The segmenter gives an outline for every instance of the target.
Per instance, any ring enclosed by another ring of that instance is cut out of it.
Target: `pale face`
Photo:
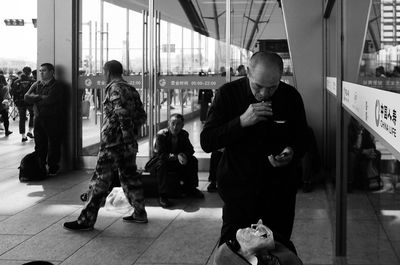
[[[170,131],[173,135],[177,135],[181,131],[183,127],[183,123],[181,119],[175,116],[171,118],[169,122],[169,126],[168,127]]]
[[[260,250],[269,250],[274,249],[275,245],[274,244],[273,234],[271,230],[264,225],[259,220],[259,223],[250,227],[238,230],[236,234],[236,238],[240,245],[242,251],[256,254]]]
[[[279,72],[266,66],[262,64],[257,64],[253,69],[249,69],[249,73],[250,87],[254,96],[257,101],[265,101],[269,100],[278,88],[281,76]]]
[[[45,66],[41,66],[39,70],[39,71],[41,78],[42,81],[47,81],[52,79],[53,77],[54,71],[50,70]]]

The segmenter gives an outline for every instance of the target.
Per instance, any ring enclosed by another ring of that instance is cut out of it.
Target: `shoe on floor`
[[[29,138],[33,139],[34,137],[32,133],[30,132],[28,132],[27,135]]]
[[[21,142],[25,142],[29,140],[28,139],[27,137],[23,137],[21,140]]]
[[[194,190],[189,193],[188,192],[188,196],[193,198],[202,199],[204,198],[204,194],[199,190],[196,187]]]
[[[147,214],[146,212],[142,213],[143,214],[138,214],[135,212],[132,213],[134,214],[124,217],[123,216],[123,221],[127,222],[142,223],[148,223]]]
[[[6,131],[5,134],[5,136],[8,136],[14,132],[10,131]]]
[[[216,182],[212,182],[208,185],[207,190],[209,192],[217,192],[218,190],[216,184]]]
[[[63,225],[64,228],[69,230],[76,231],[88,231],[93,230],[93,226],[89,226],[77,223],[79,222],[77,221],[73,221],[71,222],[65,222]]]
[[[159,205],[163,208],[167,208],[172,206],[172,203],[167,199],[169,198],[163,197],[159,197],[158,201]]]

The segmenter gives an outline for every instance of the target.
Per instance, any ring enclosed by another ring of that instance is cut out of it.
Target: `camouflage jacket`
[[[138,145],[137,140],[139,129],[146,121],[146,114],[138,92],[134,87],[129,85],[124,79],[111,81],[105,88],[105,94],[103,103],[104,107],[102,128],[101,133],[101,143],[102,147],[109,148],[121,145],[132,145],[134,151],[138,152]]]

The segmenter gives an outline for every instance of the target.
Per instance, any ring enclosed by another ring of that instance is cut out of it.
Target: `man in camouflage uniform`
[[[114,172],[118,172],[120,182],[126,197],[134,209],[133,214],[122,218],[126,222],[148,223],[147,214],[145,208],[143,191],[141,179],[137,171],[136,160],[136,155],[138,151],[137,135],[140,127],[146,120],[146,114],[144,110],[138,93],[135,88],[129,85],[122,77],[123,70],[122,65],[117,61],[113,60],[105,63],[104,68],[104,73],[107,83],[105,90],[104,109],[104,118],[101,133],[101,141],[99,154],[94,176],[91,180],[89,190],[87,203],[76,221],[64,223],[64,228],[71,230],[92,230],[96,221],[98,212],[102,202],[109,193],[109,188],[116,176]],[[116,167],[118,171],[112,170]]]

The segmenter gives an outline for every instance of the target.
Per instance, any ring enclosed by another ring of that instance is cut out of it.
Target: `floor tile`
[[[183,210],[172,210],[164,209],[160,207],[147,207],[146,210],[148,215],[149,223],[145,224],[139,224],[123,222],[122,219],[118,220],[110,226],[104,230],[101,236],[114,237],[122,237],[157,238],[178,215]]]
[[[70,214],[78,209],[78,207],[73,205],[54,204],[46,203],[41,203],[17,214],[5,220],[0,223],[0,234],[18,234],[33,235],[37,233],[50,226],[64,217]]]
[[[202,208],[195,212],[182,212],[157,240],[139,259],[137,263],[198,263],[205,264],[209,258],[214,247],[218,239],[220,227],[220,219],[221,213],[220,209],[208,208]]]
[[[321,219],[312,219],[308,220],[296,220],[294,226],[292,238],[296,248],[299,256],[304,263],[311,264],[332,264],[333,256],[333,243],[331,225],[329,220]]]
[[[2,259],[25,259],[40,260],[38,259],[63,261],[70,256],[95,237],[106,227],[115,222],[115,218],[102,218],[102,220],[96,223],[95,230],[90,231],[76,232],[63,229],[62,224],[69,218],[66,218],[54,224],[47,229],[35,235],[10,251],[0,257]]]
[[[13,215],[0,215],[0,222],[12,216]]]
[[[1,255],[13,248],[22,242],[30,238],[30,236],[22,235],[0,235],[0,255]],[[0,263],[1,265],[1,261]]]
[[[152,242],[152,239],[136,238],[123,238],[101,237],[96,237],[63,262],[63,265],[77,265],[75,264],[84,265],[132,265],[138,258],[149,246]]]
[[[347,249],[348,251],[348,255],[347,259],[349,264],[369,264],[373,265],[378,264],[383,264],[387,265],[392,264],[400,264],[398,259],[393,248],[388,240],[373,238],[375,237],[365,237],[360,238],[355,237],[348,239],[348,245]]]
[[[3,265],[19,265],[33,261],[39,261],[37,260],[4,260],[0,259],[0,264]],[[60,262],[56,261],[48,261],[50,262],[54,265],[58,265],[61,264]],[[40,260],[43,261],[45,260]]]
[[[390,240],[395,241],[400,241],[400,219],[398,218],[395,219],[391,221],[382,221],[382,224]]]

